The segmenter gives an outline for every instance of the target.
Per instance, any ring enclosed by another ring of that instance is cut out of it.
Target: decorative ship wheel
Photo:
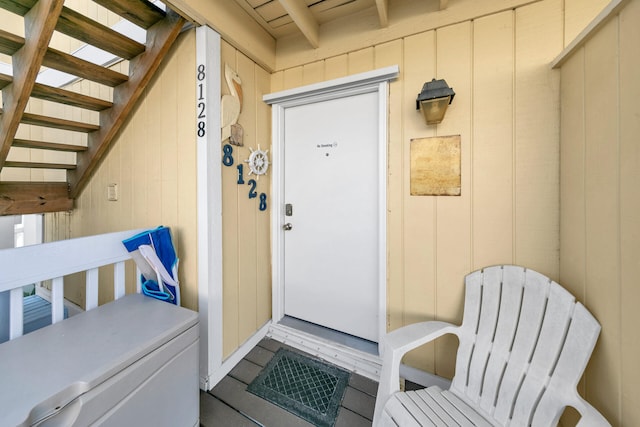
[[[268,150],[261,150],[259,144],[258,147],[255,151],[250,146],[251,153],[249,157],[246,161],[250,169],[249,175],[253,174],[257,175],[258,180],[261,175],[265,175],[269,167]]]

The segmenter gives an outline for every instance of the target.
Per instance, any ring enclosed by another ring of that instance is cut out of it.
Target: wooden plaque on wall
[[[461,138],[459,134],[454,136],[434,137],[412,139],[410,143],[410,194],[418,196],[423,195],[438,195],[459,196],[461,192]]]

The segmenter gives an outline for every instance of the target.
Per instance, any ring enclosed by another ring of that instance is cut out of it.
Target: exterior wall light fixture
[[[449,87],[444,79],[437,80],[432,78],[432,81],[424,84],[421,92],[418,96],[416,102],[416,110],[421,109],[427,125],[432,125],[440,123],[443,119],[448,106],[452,101],[455,95],[453,89]]]

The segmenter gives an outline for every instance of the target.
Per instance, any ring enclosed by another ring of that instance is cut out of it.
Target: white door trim
[[[282,228],[284,221],[284,166],[284,115],[286,108],[354,95],[373,92],[378,92],[379,107],[378,150],[378,201],[379,220],[378,227],[379,251],[378,256],[379,264],[378,277],[378,343],[386,331],[386,282],[387,278],[386,239],[387,216],[386,211],[387,190],[388,98],[388,81],[396,78],[400,72],[397,65],[328,81],[266,95],[262,99],[272,106],[272,214],[271,218],[272,234],[272,318],[274,325],[284,317],[284,234]]]

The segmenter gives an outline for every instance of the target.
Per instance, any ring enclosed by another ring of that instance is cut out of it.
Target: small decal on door
[[[318,143],[316,147],[320,149],[333,148],[337,148],[338,144],[337,142],[332,142],[334,143],[319,144]]]

